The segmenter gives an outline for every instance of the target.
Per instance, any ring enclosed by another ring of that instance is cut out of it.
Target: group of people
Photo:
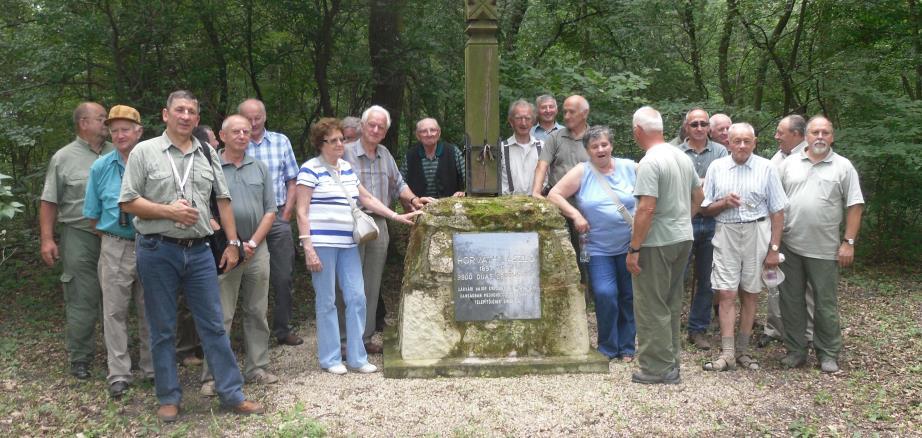
[[[416,124],[417,144],[408,150],[401,166],[382,143],[391,123],[389,111],[377,105],[347,119],[322,118],[311,126],[308,139],[319,154],[299,166],[288,137],[266,129],[266,108],[260,100],[247,99],[223,122],[217,135],[206,130],[200,140],[194,134],[200,119],[198,101],[188,90],[170,93],[162,112],[165,132],[144,142],[142,116],[131,106],[116,105],[107,112],[100,104],[85,101],[73,111],[77,138],[54,154],[49,164],[40,206],[41,256],[49,266],[61,259],[66,315],[66,346],[73,376],[88,379],[94,350],[93,330],[102,309],[110,397],[120,397],[132,383],[127,317],[132,299],[139,317],[141,377],[153,378],[162,421],[174,421],[180,413],[181,394],[176,365],[177,301],[183,296],[205,355],[201,394],[219,397],[222,405],[242,415],[264,412],[262,406],[244,397],[242,383],[273,384],[280,379],[268,371],[270,335],[282,346],[304,342],[291,330],[294,242],[302,246],[316,295],[317,351],[320,368],[333,374],[376,372],[367,355],[383,351],[372,339],[376,327],[381,281],[389,243],[388,219],[411,225],[423,206],[439,198],[465,195],[465,156],[459,148],[442,140],[438,121],[427,117]],[[632,380],[642,383],[679,382],[679,318],[683,280],[690,258],[699,277],[687,328],[692,342],[706,349],[713,286],[718,290],[722,352],[706,369],[758,368],[758,363],[748,351],[762,269],[779,267],[788,279],[769,298],[769,333],[782,337],[789,352],[785,366],[802,366],[806,358],[808,315],[815,315],[813,344],[824,371],[835,371],[841,340],[835,296],[838,267],[851,263],[863,202],[854,167],[832,151],[832,124],[823,117],[786,116],[775,133],[781,148],[771,161],[753,155],[756,143],[753,127],[695,109],[687,114],[679,146],[664,143],[661,114],[647,106],[634,113],[633,137],[646,154],[640,162],[612,157],[611,131],[604,126],[588,126],[589,102],[580,95],[569,96],[563,103],[563,125],[557,123],[557,101],[544,94],[534,104],[521,98],[509,105],[508,122],[514,134],[500,147],[501,194],[548,197],[568,220],[576,249],[584,249],[599,327],[598,351],[629,363],[638,355],[640,368]],[[246,362],[241,374],[228,337],[239,298],[242,305]],[[378,238],[358,245],[353,236],[356,208],[371,216],[379,230]],[[228,244],[216,266],[207,236],[222,230]],[[739,334],[733,338],[737,294],[742,304]],[[267,318],[269,285],[275,292],[271,329]],[[292,235],[291,215],[297,216],[298,239]],[[845,210],[845,239],[838,245]],[[390,209],[399,199],[405,214]]]

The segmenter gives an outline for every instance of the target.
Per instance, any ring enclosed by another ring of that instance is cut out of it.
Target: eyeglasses
[[[690,128],[697,128],[701,127],[705,128],[709,126],[709,122],[703,121],[698,121],[689,123]]]
[[[322,140],[322,143],[329,144],[340,144],[344,143],[344,138],[342,137],[336,137],[338,138],[326,139]]]
[[[252,131],[249,129],[231,129],[230,131],[232,135],[244,135],[249,136]]]
[[[425,134],[432,135],[440,133],[438,128],[427,128],[425,129],[418,129],[416,132],[420,134]]]
[[[517,116],[512,118],[515,121],[531,121],[532,117],[530,116]]]

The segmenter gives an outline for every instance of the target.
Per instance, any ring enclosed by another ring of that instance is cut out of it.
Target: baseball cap
[[[136,109],[125,105],[116,105],[110,109],[108,117],[104,122],[107,127],[113,120],[126,120],[141,125],[141,121],[139,113]]]

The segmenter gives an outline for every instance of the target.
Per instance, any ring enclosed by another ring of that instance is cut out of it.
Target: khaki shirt
[[[650,148],[639,163],[636,174],[636,181],[634,191],[635,196],[651,196],[657,198],[656,208],[650,229],[645,241],[641,243],[643,247],[658,247],[693,240],[691,220],[691,192],[701,184],[692,161],[683,151],[667,143],[661,143]]]
[[[584,146],[581,138],[577,139],[573,138],[568,128],[563,128],[552,133],[547,139],[540,155],[539,160],[549,163],[549,169],[548,184],[552,187],[563,178],[565,174],[577,164],[589,160],[589,157]]]
[[[49,163],[46,173],[44,187],[41,197],[42,201],[57,204],[57,221],[90,232],[95,232],[89,221],[83,215],[83,209],[88,177],[91,166],[99,157],[113,150],[113,145],[108,142],[104,142],[99,154],[93,151],[88,143],[78,136],[74,141],[63,147],[54,154]]]
[[[785,213],[785,223],[782,241],[797,254],[808,257],[829,260],[836,260],[840,241],[840,227],[844,219],[844,211],[847,207],[864,203],[857,172],[850,161],[831,150],[823,160],[813,164],[804,150],[788,157],[782,164],[779,172],[783,188],[789,197],[789,206]]]
[[[134,218],[135,229],[141,234],[161,234],[178,239],[198,238],[211,235],[209,199],[213,187],[218,198],[231,198],[223,173],[220,169],[220,159],[212,148],[203,146],[193,137],[193,146],[189,152],[184,154],[180,149],[172,145],[165,132],[161,136],[138,143],[129,156],[118,202],[123,203],[142,197],[151,202],[166,205],[171,204],[182,197],[190,201],[199,212],[198,222],[184,229],[177,227],[174,221],[167,219],[150,219]],[[181,193],[178,182],[188,165],[188,160],[194,160],[192,168]],[[175,175],[167,154],[173,157],[179,175]],[[211,153],[212,165],[209,164],[204,152]]]
[[[251,156],[245,155],[239,168],[230,162],[225,162],[222,156],[222,169],[229,189],[234,199],[232,204],[237,234],[243,242],[251,239],[262,219],[265,214],[277,211],[276,200],[272,177],[265,162],[255,160]]]

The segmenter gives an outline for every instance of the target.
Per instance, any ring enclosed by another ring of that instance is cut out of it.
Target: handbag
[[[353,238],[354,242],[360,244],[377,239],[380,231],[373,218],[358,208],[353,198],[348,193],[341,181],[339,177],[339,172],[334,169],[323,161],[323,164],[339,186],[343,192],[351,207],[351,213],[354,225],[353,232]]]
[[[591,162],[586,163],[593,173],[597,181],[605,190],[611,199],[624,220],[630,227],[633,232],[633,217],[614,192],[605,179]]]
[[[219,274],[222,273],[220,265],[223,255],[228,245],[228,240],[225,232],[223,228],[217,230],[213,230],[212,234],[206,237],[208,245],[212,253],[216,269]],[[213,185],[209,198],[209,208],[215,221],[220,223],[220,214],[217,205],[216,193]],[[213,172],[218,172],[214,168],[211,156],[211,151],[202,146],[204,155],[212,168]],[[242,247],[238,247],[239,255],[239,259],[237,264],[234,268],[241,266],[245,260],[246,254]]]

